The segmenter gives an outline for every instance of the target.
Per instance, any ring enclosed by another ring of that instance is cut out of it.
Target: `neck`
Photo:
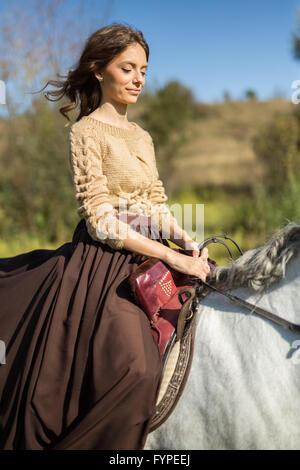
[[[100,106],[90,115],[107,123],[120,127],[126,127],[128,124],[127,107],[128,106],[120,103],[114,103],[107,101],[101,102]]]

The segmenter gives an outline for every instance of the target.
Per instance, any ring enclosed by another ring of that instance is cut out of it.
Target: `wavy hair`
[[[43,88],[39,92],[43,90],[49,85],[59,89],[45,92],[44,95],[49,101],[57,101],[66,96],[71,102],[59,109],[60,113],[69,121],[65,126],[69,126],[71,122],[67,113],[79,106],[80,111],[76,121],[79,121],[82,117],[91,113],[101,104],[102,92],[100,84],[94,74],[102,71],[114,58],[125,50],[131,44],[138,43],[142,46],[146,54],[147,60],[149,59],[149,47],[141,31],[119,23],[113,23],[93,32],[86,41],[79,59],[74,68],[69,70],[67,75],[56,74],[60,78],[65,80],[49,80]],[[57,97],[55,99],[48,98],[51,96]]]

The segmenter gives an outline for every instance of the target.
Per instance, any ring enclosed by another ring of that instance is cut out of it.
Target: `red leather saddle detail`
[[[161,356],[164,356],[168,347],[170,346],[169,342],[176,332],[178,320],[182,307],[178,294],[181,290],[194,284],[192,277],[172,270],[169,266],[156,258],[149,258],[140,265],[129,277],[129,283],[135,300],[147,315],[150,321],[153,336],[157,342]],[[217,265],[215,261],[208,258],[208,262],[211,269],[215,269]],[[185,299],[183,294],[182,299],[184,304]]]

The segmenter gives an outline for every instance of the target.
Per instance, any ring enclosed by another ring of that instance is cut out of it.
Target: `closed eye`
[[[126,72],[130,72],[131,70],[130,69],[126,69],[122,68],[122,70]],[[145,76],[146,74],[146,72],[140,72]]]

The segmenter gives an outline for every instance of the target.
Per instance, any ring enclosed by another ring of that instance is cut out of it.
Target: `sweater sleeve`
[[[97,142],[97,138],[89,131],[71,128],[69,135],[69,141],[70,161],[74,185],[76,198],[79,204],[78,215],[86,220],[87,230],[90,236],[95,240],[107,244],[112,248],[117,250],[123,248],[129,226],[116,217],[116,210],[110,202],[109,191],[107,183],[107,179],[102,170],[102,162],[100,142]]]

